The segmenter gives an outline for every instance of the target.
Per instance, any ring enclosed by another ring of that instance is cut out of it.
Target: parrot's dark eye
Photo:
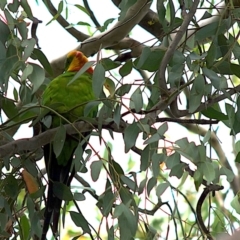
[[[66,71],[69,67],[71,63],[72,59],[68,58],[67,57],[65,64],[65,69]]]
[[[70,64],[70,59],[67,59],[66,61],[66,65],[69,66]]]

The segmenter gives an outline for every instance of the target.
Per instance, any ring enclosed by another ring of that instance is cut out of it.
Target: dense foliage
[[[240,13],[238,0],[219,3],[204,1],[189,1],[113,0],[103,4],[106,9],[112,1],[119,9],[121,15],[106,20],[101,25],[96,18],[97,10],[93,10],[87,1],[70,3],[61,0],[56,6],[54,1],[44,0],[45,7],[52,15],[52,19],[37,19],[28,0],[14,0],[10,3],[0,0],[0,125],[0,164],[1,172],[0,191],[0,237],[4,239],[40,239],[47,183],[44,166],[40,163],[42,158],[42,146],[53,140],[55,151],[60,152],[66,135],[94,129],[88,147],[84,154],[77,148],[74,161],[77,172],[71,191],[64,184],[58,184],[55,188],[55,194],[65,201],[62,211],[62,221],[69,237],[76,239],[83,235],[88,239],[213,239],[220,233],[231,233],[239,227],[240,204],[238,194],[240,186],[239,176],[240,146],[238,139],[240,128],[240,110],[239,85],[240,70],[239,19]],[[50,63],[41,49],[41,42],[46,36],[38,35],[38,24],[50,24],[56,21],[81,44],[77,48],[88,56],[93,56],[94,61],[90,61],[86,69],[92,64],[95,69],[93,75],[93,90],[97,101],[86,103],[85,117],[74,123],[42,133],[38,128],[38,121],[42,118],[41,93],[52,78],[60,74],[64,68],[65,56],[57,56],[56,60]],[[33,131],[33,138],[15,140],[14,135],[26,122]],[[141,36],[133,35],[136,24],[152,35],[151,42],[141,42]],[[87,117],[88,113],[95,106],[99,107],[97,119]],[[110,79],[108,83],[112,84],[110,94],[103,87],[106,77]],[[68,14],[73,10],[77,11],[75,22],[70,22]],[[102,57],[102,53],[108,48],[109,57]],[[226,138],[233,142],[226,145],[221,144]],[[89,21],[83,21],[79,16],[85,14]]]

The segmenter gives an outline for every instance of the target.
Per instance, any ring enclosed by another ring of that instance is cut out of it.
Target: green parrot
[[[87,103],[95,99],[92,89],[92,78],[93,70],[91,67],[84,73],[71,83],[70,82],[78,71],[79,71],[88,60],[82,52],[73,50],[67,56],[65,72],[51,81],[43,93],[42,98],[42,105],[49,107],[69,121],[72,122],[77,121],[80,117],[84,116],[84,108]],[[57,239],[58,231],[58,225],[62,200],[54,195],[54,183],[62,183],[69,187],[72,179],[73,179],[75,172],[74,166],[72,166],[74,151],[82,140],[87,138],[90,133],[88,132],[81,135],[77,134],[73,136],[67,135],[62,150],[57,157],[53,148],[53,143],[49,143],[43,147],[45,161],[49,184],[48,186],[47,201],[44,214],[44,220],[41,240],[45,240],[49,227],[52,221],[52,230],[53,234]],[[66,123],[61,117],[56,115],[52,111],[43,118],[42,123],[43,132],[50,128],[54,128]],[[88,117],[96,117],[97,109],[95,108],[89,113]],[[44,119],[46,123],[51,119],[50,127],[46,127],[47,124],[44,124]],[[86,149],[87,141],[82,146],[82,150]]]

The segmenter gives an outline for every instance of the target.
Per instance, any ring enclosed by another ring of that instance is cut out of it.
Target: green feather
[[[76,121],[79,117],[84,116],[84,109],[86,104],[90,101],[95,99],[92,89],[92,76],[86,72],[69,85],[68,84],[76,74],[75,72],[65,72],[50,82],[50,83],[45,90],[42,96],[42,104],[51,108],[57,112],[61,114],[65,114],[67,113],[66,117],[70,122]],[[89,117],[93,117],[93,114]]]
[[[84,109],[87,103],[95,99],[92,89],[92,75],[86,72],[80,76],[73,82],[69,84],[77,72],[65,72],[51,81],[45,90],[42,96],[42,105],[49,107],[71,122],[77,121],[80,117],[84,116]],[[54,182],[60,182],[68,186],[69,186],[76,170],[72,166],[73,153],[82,139],[79,135],[73,136],[67,135],[63,148],[60,154],[56,157],[53,151],[53,144],[51,143],[44,146],[44,156],[49,180],[48,197],[45,212],[45,218],[43,227],[42,240],[46,239],[46,235],[50,224],[52,215],[53,215],[53,225],[52,230],[54,235],[57,235],[58,223],[60,213],[60,209],[62,200],[53,195]],[[51,112],[49,113],[52,117],[51,129],[65,123],[60,117]],[[94,109],[90,112],[89,117],[96,117],[96,109]],[[85,133],[81,136],[87,137],[90,133]],[[47,130],[46,126],[43,126],[43,131]],[[85,149],[87,143],[85,143],[82,148]],[[73,168],[72,172],[69,171]]]

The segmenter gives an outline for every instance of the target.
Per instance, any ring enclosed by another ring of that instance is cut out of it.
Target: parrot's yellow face
[[[86,56],[81,52],[79,51],[73,50],[67,54],[67,58],[66,62],[65,71],[71,72],[75,72],[80,70],[88,60]],[[91,75],[93,72],[93,68],[91,67],[86,71],[89,72]]]

